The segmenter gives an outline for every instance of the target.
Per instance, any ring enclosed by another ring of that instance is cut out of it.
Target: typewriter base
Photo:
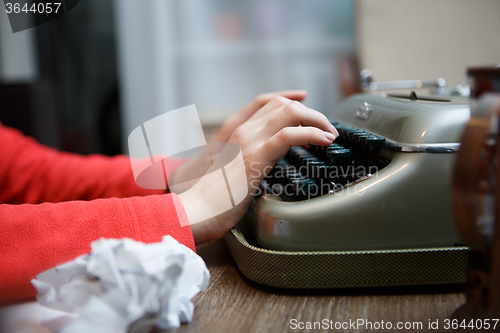
[[[280,251],[270,250],[254,246],[253,235],[239,225],[231,230],[225,237],[225,241],[232,256],[241,272],[250,280],[265,285],[282,288],[303,289],[379,287],[451,284],[462,284],[467,282],[467,271],[468,247],[409,249],[396,250],[346,251]]]

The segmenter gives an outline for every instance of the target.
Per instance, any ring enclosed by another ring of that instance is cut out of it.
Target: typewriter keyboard
[[[293,147],[287,152],[286,156],[278,161],[273,169],[260,185],[264,193],[272,193],[280,196],[282,200],[287,201],[307,200],[322,195],[332,194],[345,188],[356,184],[370,177],[379,170],[388,165],[390,161],[380,156],[380,151],[386,143],[385,138],[351,127],[332,122],[339,133],[339,137],[330,146],[318,146],[312,145],[297,147]]]

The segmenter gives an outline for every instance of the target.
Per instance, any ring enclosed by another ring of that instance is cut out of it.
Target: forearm
[[[162,236],[169,234],[182,243],[194,250],[194,243],[190,227],[179,200],[174,194],[120,199],[114,198],[89,201],[76,201],[53,204],[47,203],[36,205],[29,204],[17,205],[0,204],[0,223],[2,230],[0,239],[0,304],[35,296],[35,290],[30,284],[30,280],[43,271],[81,255],[89,252],[91,242],[100,238],[130,238],[145,242],[161,241]]]
[[[114,157],[95,155],[84,156],[61,152],[41,145],[31,138],[23,136],[19,131],[0,125],[0,157],[0,203],[31,203],[56,202],[74,200],[92,200],[98,198],[140,196],[164,193],[166,190],[149,190],[143,189],[136,185],[129,158],[123,155]],[[168,163],[165,163],[167,176],[173,174],[176,169],[185,160],[168,159]]]

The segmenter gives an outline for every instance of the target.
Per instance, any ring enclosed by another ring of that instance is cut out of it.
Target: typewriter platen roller
[[[260,195],[256,197],[245,218],[254,224],[257,242],[265,248],[294,251],[399,249],[452,246],[459,242],[452,220],[450,204],[450,184],[455,155],[459,148],[460,136],[471,114],[468,99],[460,97],[417,97],[414,93],[409,95],[390,95],[360,94],[346,100],[337,108],[327,115],[340,133],[339,138],[329,147],[310,146],[293,147],[262,182]]]

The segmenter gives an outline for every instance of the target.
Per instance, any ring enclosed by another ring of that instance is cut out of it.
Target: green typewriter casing
[[[321,288],[456,283],[465,283],[467,260],[467,247],[461,247],[452,218],[450,192],[455,157],[460,145],[461,135],[470,117],[469,99],[463,97],[441,96],[390,95],[389,94],[356,94],[325,115],[340,128],[341,136],[337,141],[341,144],[348,131],[361,130],[371,135],[385,138],[385,143],[378,155],[389,163],[365,177],[344,187],[340,190],[304,200],[285,200],[274,194],[266,194],[256,197],[240,226],[225,237],[236,262],[245,275],[254,281],[279,287],[298,288]],[[322,274],[318,281],[318,271]]]

